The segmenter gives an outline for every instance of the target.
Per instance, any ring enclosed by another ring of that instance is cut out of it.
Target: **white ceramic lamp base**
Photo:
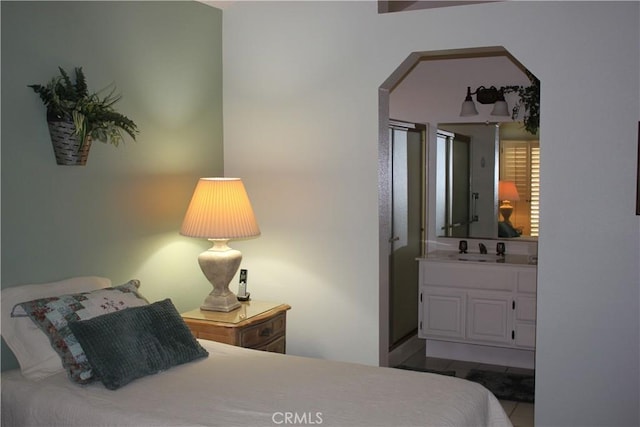
[[[510,219],[510,217],[513,211],[513,207],[508,200],[504,200],[502,205],[498,208],[503,217],[505,223],[507,224],[511,224]]]
[[[240,307],[240,304],[235,294],[229,290],[229,284],[235,275],[240,265],[242,259],[242,255],[240,251],[230,248],[227,244],[228,240],[212,240],[214,246],[198,256],[198,261],[202,271],[213,287],[213,289],[199,309],[211,311],[229,312]]]

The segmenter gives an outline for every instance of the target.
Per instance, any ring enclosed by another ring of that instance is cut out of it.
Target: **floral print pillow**
[[[17,312],[20,307],[49,338],[52,346],[62,359],[62,363],[72,380],[81,384],[86,384],[95,380],[91,367],[82,348],[68,326],[70,322],[89,319],[126,308],[147,305],[148,301],[137,291],[141,283],[137,280],[132,280],[124,284],[116,287],[100,289],[95,291],[44,298],[17,304],[14,310],[14,316],[19,315]]]

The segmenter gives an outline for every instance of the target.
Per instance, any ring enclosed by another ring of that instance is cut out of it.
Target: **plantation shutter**
[[[512,203],[514,210],[510,219],[515,228],[521,231],[524,236],[539,236],[539,217],[540,177],[540,150],[538,141],[516,141],[502,140],[500,154],[500,180],[513,181],[517,188],[520,200]]]
[[[530,144],[530,186],[531,190],[530,197],[530,218],[531,236],[539,236],[540,204],[540,148],[538,142]]]

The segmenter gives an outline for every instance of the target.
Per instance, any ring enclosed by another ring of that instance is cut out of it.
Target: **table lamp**
[[[501,205],[499,206],[499,210],[503,217],[506,224],[511,224],[509,219],[513,211],[513,207],[510,202],[513,201],[518,201],[519,197],[515,183],[511,181],[503,181],[499,181],[498,198],[501,201]]]
[[[256,237],[261,234],[249,199],[241,179],[237,178],[200,178],[195,189],[184,219],[180,232],[183,236],[206,238],[213,243],[212,247],[198,256],[198,262],[203,273],[214,288],[201,306],[201,310],[228,312],[241,307],[235,294],[229,290],[229,284],[239,268],[242,258],[241,252],[228,246],[228,240]]]

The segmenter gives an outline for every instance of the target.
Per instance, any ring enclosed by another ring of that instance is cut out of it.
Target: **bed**
[[[497,399],[481,385],[449,376],[369,366],[257,351],[191,337],[201,353],[189,361],[136,377],[112,390],[99,381],[90,381],[80,384],[71,380],[69,371],[59,367],[37,378],[33,377],[33,370],[16,369],[2,372],[2,426],[266,426],[291,425],[358,426],[512,426]],[[105,315],[74,323],[74,332],[79,324],[88,325],[106,319],[111,315]],[[118,313],[131,313],[148,309],[151,305],[123,310]],[[128,348],[128,352],[140,359],[140,349]],[[3,335],[7,315],[3,312]],[[96,364],[94,371],[104,374]],[[90,347],[86,347],[87,354],[92,357]],[[112,341],[101,336],[98,341]]]

